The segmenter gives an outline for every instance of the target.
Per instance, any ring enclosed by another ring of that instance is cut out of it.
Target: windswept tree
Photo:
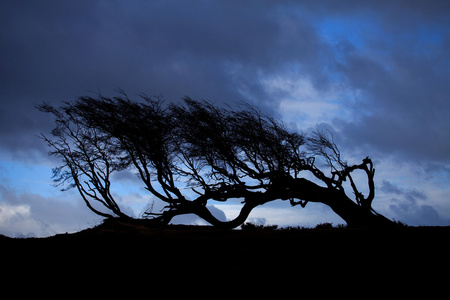
[[[62,158],[62,165],[54,169],[53,174],[55,181],[60,184],[67,184],[67,188],[76,188],[89,208],[101,216],[128,218],[121,210],[111,193],[111,173],[129,169],[135,171],[148,191],[167,204],[161,212],[147,211],[143,215],[157,226],[168,224],[176,215],[195,214],[215,226],[223,228],[233,228],[242,224],[255,207],[276,200],[289,201],[291,205],[304,207],[310,202],[319,202],[328,206],[352,227],[383,226],[393,226],[393,222],[373,210],[372,205],[375,196],[374,179],[375,170],[371,159],[367,157],[359,164],[350,165],[341,158],[341,154],[330,133],[324,130],[318,130],[310,134],[290,132],[283,123],[249,105],[242,105],[235,108],[218,107],[209,102],[185,98],[182,104],[166,103],[160,98],[144,97],[138,102],[130,100],[124,92],[118,97],[113,98],[97,97],[81,97],[73,103],[66,103],[58,108],[45,104],[39,106],[40,110],[55,115],[56,127],[52,132],[52,137],[41,135],[52,149],[51,154]],[[218,220],[206,206],[214,201],[225,202],[233,198],[241,199],[243,205],[237,217],[227,221]],[[355,171],[361,171],[367,177],[367,195],[363,194],[352,176]],[[346,194],[345,187],[351,190]]]

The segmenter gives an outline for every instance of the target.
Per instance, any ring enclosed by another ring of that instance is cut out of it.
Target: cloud
[[[358,51],[355,47],[343,54],[343,61],[338,64],[338,71],[343,75],[350,86],[361,91],[361,101],[352,104],[353,115],[359,115],[359,119],[351,120],[339,118],[335,121],[335,125],[340,128],[352,146],[365,145],[386,153],[396,153],[412,160],[420,160],[449,161],[450,145],[445,128],[450,128],[450,103],[444,99],[450,92],[449,70],[447,62],[450,58],[448,50],[450,35],[448,24],[433,28],[414,27],[396,31],[395,35],[383,30],[374,38],[363,38],[368,45]],[[436,39],[428,40],[422,36],[425,34],[436,35]],[[387,38],[382,39],[379,34],[385,34]]]
[[[401,221],[407,224],[416,226],[421,225],[447,225],[450,220],[442,217],[432,205],[426,204],[427,196],[423,192],[413,188],[409,189],[404,189],[383,179],[380,189],[381,192],[391,196],[389,208],[392,212],[396,219]]]
[[[296,102],[303,104],[303,111],[327,122],[336,115],[328,112],[346,112],[333,122],[354,146],[366,144],[383,151],[397,151],[412,157],[448,159],[449,147],[445,134],[449,118],[448,114],[449,74],[445,63],[448,59],[448,22],[443,17],[448,9],[448,3],[438,1],[433,5],[399,2],[393,3],[351,2],[342,3],[236,2],[187,3],[180,1],[127,3],[120,1],[106,5],[102,1],[50,2],[30,6],[19,1],[2,4],[0,35],[4,45],[2,53],[0,132],[2,147],[12,152],[35,150],[45,154],[45,145],[34,137],[42,131],[47,132],[51,127],[51,119],[35,110],[33,104],[43,101],[56,102],[73,98],[91,91],[112,95],[114,89],[120,87],[132,94],[140,93],[163,94],[170,100],[178,99],[185,95],[221,102],[249,101],[271,110],[284,112]],[[286,97],[278,97],[273,88],[292,93]]]
[[[388,181],[384,180],[382,180],[380,190],[385,193],[392,194],[400,196],[403,196],[413,203],[415,203],[419,200],[426,200],[427,196],[422,192],[415,189],[402,189],[397,186],[397,185],[393,184]]]
[[[353,113],[350,107],[353,103],[358,92],[353,90],[343,84],[330,84],[326,87],[319,87],[308,77],[293,73],[282,74],[267,76],[260,81],[263,86],[265,91],[268,96],[279,101],[278,108],[279,113],[283,116],[283,120],[287,123],[295,123],[294,130],[304,130],[315,127],[320,123],[326,122],[331,124],[334,119],[345,117],[346,120],[353,120]]]
[[[258,217],[256,218],[249,218],[248,217],[247,222],[257,225],[265,225],[267,221],[267,219],[263,217]]]
[[[40,237],[53,235],[57,233],[78,231],[91,226],[100,221],[102,219],[97,217],[86,207],[82,205],[81,201],[71,201],[77,199],[73,199],[74,195],[69,192],[65,193],[65,199],[58,199],[51,197],[46,197],[36,194],[16,191],[4,185],[0,185],[0,234],[15,237],[33,236]]]
[[[420,205],[413,203],[406,203],[393,199],[393,202],[399,204],[391,204],[390,208],[396,216],[396,219],[409,225],[416,226],[421,226],[425,225],[430,226],[444,226],[448,225],[449,221],[448,219],[444,219],[432,206],[424,204]]]
[[[51,123],[48,117],[36,111],[32,105],[43,101],[56,102],[70,100],[89,91],[100,91],[106,95],[113,95],[113,90],[119,87],[127,91],[130,95],[145,92],[151,94],[163,94],[170,100],[178,99],[185,95],[221,102],[254,101],[273,109],[277,103],[266,97],[258,80],[258,74],[272,74],[296,64],[300,66],[304,72],[317,73],[318,60],[323,52],[320,40],[311,25],[279,5],[266,3],[212,2],[205,5],[172,1],[160,3],[150,2],[136,2],[135,6],[120,1],[106,5],[99,1],[89,2],[80,3],[46,2],[38,6],[24,5],[20,2],[5,4],[1,12],[1,23],[0,36],[5,46],[0,57],[3,71],[0,80],[1,101],[3,106],[0,119],[0,137],[9,141],[2,146],[12,151],[25,148],[37,148],[43,150],[34,135],[50,127]]]
[[[117,1],[110,3],[99,1],[46,1],[38,4],[25,1],[2,1],[0,5],[0,40],[2,47],[0,58],[0,155],[12,160],[37,162],[54,165],[59,162],[47,158],[47,146],[35,136],[50,131],[54,120],[34,108],[34,103],[69,101],[81,95],[99,91],[106,96],[113,96],[115,88],[123,88],[131,96],[143,92],[151,95],[162,93],[169,100],[176,100],[186,95],[219,103],[245,101],[258,105],[267,112],[281,115],[292,128],[304,129],[324,122],[333,126],[342,152],[381,158],[396,166],[407,163],[416,165],[429,173],[428,183],[438,181],[443,172],[450,176],[450,142],[447,131],[450,126],[450,70],[449,66],[450,56],[450,3],[446,1],[423,2],[419,1],[220,1],[202,2],[180,1]],[[16,217],[10,219],[35,218],[38,207],[24,201],[19,204],[8,204],[5,209]],[[417,199],[415,204],[437,206],[427,191],[427,199]],[[401,179],[395,170],[384,177],[390,184]],[[34,193],[31,197],[44,206],[45,200],[59,201]],[[16,205],[29,205],[30,214],[27,218]],[[404,201],[409,196],[392,193],[392,197]],[[15,197],[23,198],[24,192],[18,190]],[[11,173],[12,182],[18,179]]]

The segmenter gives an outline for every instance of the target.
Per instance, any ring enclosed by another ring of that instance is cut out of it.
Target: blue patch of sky
[[[334,16],[315,21],[314,26],[321,41],[321,42],[330,47],[330,52],[326,52],[330,57],[324,58],[323,71],[331,82],[345,82],[345,76],[337,68],[339,64],[345,64],[347,55],[350,53],[359,53],[364,51],[365,45],[365,33],[368,32],[375,31],[374,26],[367,22],[361,23],[359,18],[345,18]]]
[[[351,46],[360,51],[364,49],[366,39],[371,36],[377,35],[378,32],[375,20],[370,20],[370,16],[361,16],[350,18],[332,17],[324,19],[315,23],[315,27],[323,42],[327,43],[333,46],[341,46],[334,49],[340,50],[342,43],[349,43]]]
[[[421,23],[411,27],[388,30],[375,18],[370,16],[370,14],[362,14],[358,16],[353,16],[345,18],[341,17],[332,17],[321,20],[315,23],[316,29],[321,37],[323,42],[333,46],[335,51],[334,55],[338,59],[342,59],[345,55],[344,51],[356,51],[362,53],[368,49],[376,47],[378,52],[384,50],[387,52],[397,50],[399,46],[408,47],[402,50],[408,50],[408,55],[413,54],[423,57],[428,57],[439,53],[443,50],[442,46],[450,36],[450,27],[441,24]]]
[[[4,160],[0,160],[0,184],[21,192],[40,194],[44,196],[50,196],[60,191],[52,185],[53,182],[51,178],[52,174],[52,170],[49,167],[36,164],[24,163],[18,161]]]
[[[375,15],[368,14],[352,15],[346,17],[335,16],[316,21],[314,25],[323,43],[328,44],[332,49],[332,60],[324,69],[329,79],[334,82],[345,83],[345,74],[334,67],[340,64],[346,66],[346,59],[353,55],[361,56],[368,60],[376,61],[378,66],[384,68],[388,73],[399,67],[396,61],[403,52],[406,59],[428,59],[431,64],[435,58],[445,55],[445,44],[450,42],[450,27],[432,23],[419,23],[412,26],[395,28],[389,31]],[[450,62],[445,66],[431,66],[440,70],[444,69],[450,72]]]
[[[407,38],[412,40],[412,42],[415,47],[412,49],[416,55],[421,57],[432,58],[436,56],[441,54],[445,49],[443,46],[450,37],[450,28],[447,26],[441,26],[430,24],[423,24],[418,27],[416,32],[410,36],[407,36]]]

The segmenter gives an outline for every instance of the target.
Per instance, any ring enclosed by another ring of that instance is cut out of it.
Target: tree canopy
[[[235,107],[221,107],[206,101],[199,101],[186,97],[182,103],[168,103],[161,98],[142,95],[138,102],[130,99],[124,92],[117,97],[79,97],[75,102],[67,102],[59,108],[46,104],[39,105],[40,110],[54,115],[56,125],[50,136],[42,134],[43,138],[51,148],[50,155],[61,157],[63,164],[53,169],[53,177],[56,183],[69,188],[76,188],[89,208],[100,216],[128,218],[114,199],[111,192],[111,173],[128,169],[133,170],[150,193],[166,203],[164,210],[156,212],[150,209],[143,214],[158,226],[167,224],[177,215],[194,213],[216,227],[233,228],[243,224],[254,207],[276,200],[288,200],[292,206],[300,205],[304,207],[310,202],[319,202],[329,206],[351,226],[390,226],[394,223],[374,211],[371,206],[375,196],[374,185],[375,170],[371,159],[367,157],[359,164],[350,165],[344,161],[331,133],[325,130],[317,130],[309,134],[289,131],[283,122],[248,104],[242,104]],[[241,211],[234,220],[219,221],[208,209],[207,204],[213,201],[225,202],[233,198],[243,199]],[[369,192],[364,196],[357,187],[352,174],[356,169],[366,173]],[[348,180],[355,199],[348,198],[343,183]]]

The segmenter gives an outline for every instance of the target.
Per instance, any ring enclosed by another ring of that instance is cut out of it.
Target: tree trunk
[[[226,221],[221,221],[216,218],[211,213],[207,208],[203,206],[196,214],[212,225],[218,228],[223,229],[232,229],[237,227],[243,224],[247,219],[247,218],[251,212],[258,204],[251,202],[246,202],[242,208],[238,216],[232,220]]]
[[[338,215],[346,222],[349,227],[390,227],[395,226],[395,223],[383,216],[375,212],[370,208],[366,208],[358,205],[350,199],[343,193],[337,192],[337,195],[325,203],[327,205]]]
[[[323,203],[328,206],[346,222],[349,227],[391,227],[397,224],[377,213],[370,207],[364,207],[359,205],[346,196],[344,192],[337,189],[322,187],[310,181],[303,178],[299,178],[295,180],[292,196],[306,201]]]
[[[197,215],[217,228],[226,229],[236,228],[245,222],[252,210],[257,206],[279,199],[287,200],[293,198],[299,199],[310,202],[317,202],[322,203],[328,206],[347,223],[348,227],[389,227],[396,226],[396,223],[377,213],[369,207],[360,206],[345,195],[343,191],[333,188],[322,187],[304,178],[296,178],[298,179],[287,180],[279,184],[275,184],[264,193],[254,193],[248,194],[245,198],[245,202],[238,216],[232,220],[226,221],[221,221],[214,217],[205,205],[193,202],[187,202],[173,210],[163,212],[161,216],[154,219],[155,225],[160,226],[164,226],[168,224],[174,216],[192,213]]]

